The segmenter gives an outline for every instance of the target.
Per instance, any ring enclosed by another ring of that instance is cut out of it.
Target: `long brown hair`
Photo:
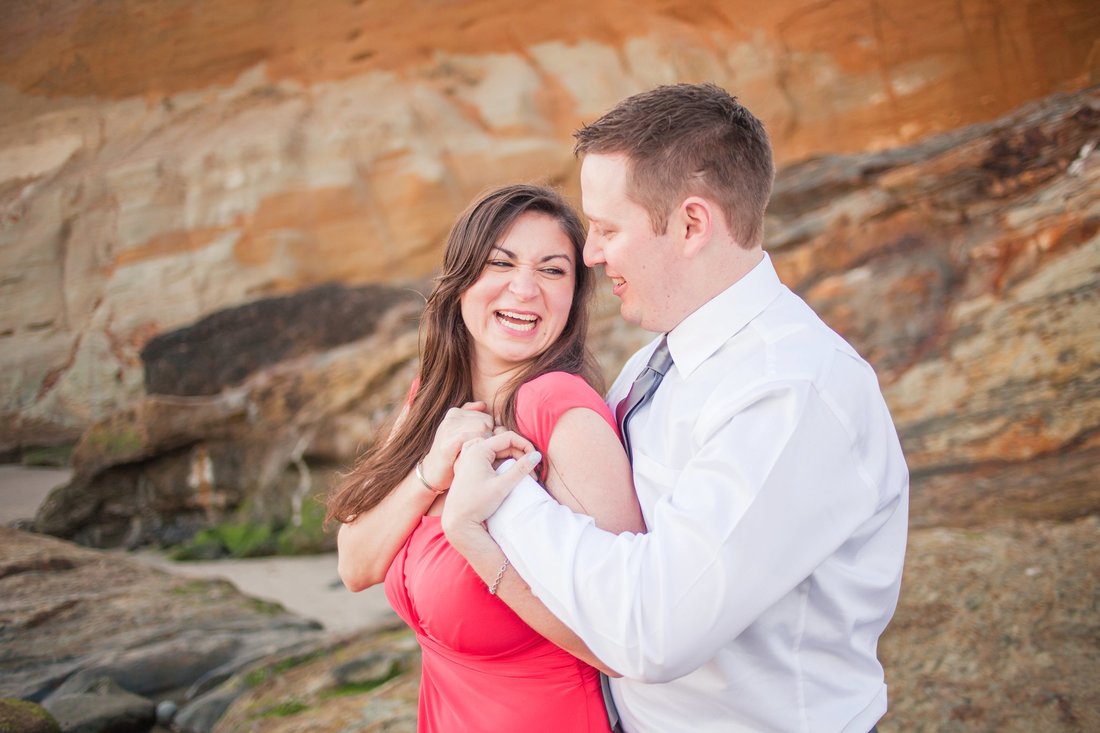
[[[326,518],[345,522],[375,506],[402,481],[429,450],[436,431],[447,410],[473,400],[472,371],[473,343],[461,315],[460,297],[481,276],[492,247],[500,242],[521,215],[534,212],[554,217],[573,246],[575,259],[575,288],[569,316],[559,339],[537,356],[505,386],[500,422],[515,431],[515,396],[520,385],[550,370],[578,374],[602,392],[601,377],[595,361],[587,348],[588,308],[593,288],[592,275],[581,259],[586,232],[576,213],[559,193],[549,188],[522,184],[494,189],[474,202],[457,220],[447,240],[442,271],[428,300],[421,321],[422,348],[418,376],[419,386],[404,418],[388,438],[379,438],[328,497]]]

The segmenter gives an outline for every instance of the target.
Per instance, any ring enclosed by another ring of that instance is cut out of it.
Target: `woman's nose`
[[[534,297],[538,292],[538,287],[534,272],[525,267],[517,267],[511,279],[509,288],[511,292],[519,298],[528,299]]]

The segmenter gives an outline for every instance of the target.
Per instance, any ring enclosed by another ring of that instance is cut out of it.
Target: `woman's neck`
[[[499,419],[504,403],[504,388],[519,372],[522,367],[514,367],[501,371],[492,371],[481,369],[475,365],[473,377],[473,391],[474,399],[485,403],[495,420]]]

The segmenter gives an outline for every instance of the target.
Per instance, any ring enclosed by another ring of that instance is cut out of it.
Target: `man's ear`
[[[683,252],[686,257],[691,258],[700,253],[711,239],[714,232],[715,216],[714,205],[709,201],[700,197],[692,196],[684,200],[676,212],[678,219],[678,229],[683,238]]]

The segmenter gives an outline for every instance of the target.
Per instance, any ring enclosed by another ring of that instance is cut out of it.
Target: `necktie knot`
[[[662,340],[651,356],[647,364],[648,368],[659,374],[663,377],[671,366],[673,362],[667,343],[667,334]]]
[[[667,347],[667,334],[660,342],[650,358],[646,366],[633,382],[628,394],[618,405],[616,409],[616,415],[619,425],[620,431],[628,456],[632,456],[627,424],[630,418],[654,393],[673,362],[671,355]]]

